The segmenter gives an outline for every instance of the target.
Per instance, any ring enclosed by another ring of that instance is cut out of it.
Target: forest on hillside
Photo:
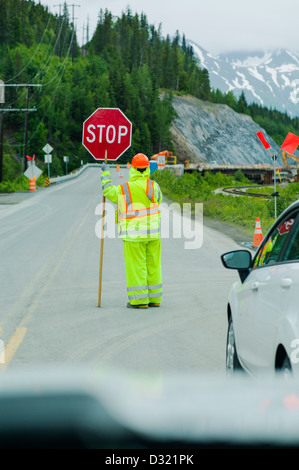
[[[66,4],[61,17],[49,14],[45,8],[31,1],[11,0],[0,0],[0,8],[5,14],[5,20],[1,15],[0,77],[6,85],[17,83],[42,85],[28,88],[28,101],[26,101],[26,87],[5,87],[5,109],[24,108],[37,109],[28,114],[28,132],[26,148],[24,140],[24,112],[3,112],[4,136],[3,149],[4,159],[4,178],[12,176],[15,165],[5,165],[9,155],[16,161],[24,162],[24,149],[29,156],[35,154],[37,159],[43,159],[42,149],[47,141],[54,148],[52,170],[54,174],[62,174],[64,170],[62,160],[64,155],[70,156],[69,170],[75,169],[83,162],[94,161],[81,144],[83,122],[97,107],[119,107],[133,123],[132,146],[122,158],[125,162],[140,150],[149,155],[165,148],[173,148],[169,131],[174,115],[172,104],[171,91],[185,91],[205,100],[206,90],[210,90],[208,72],[199,68],[190,48],[186,47],[184,40],[181,47],[179,34],[171,40],[169,36],[163,38],[160,30],[149,25],[145,15],[134,15],[128,10],[116,21],[108,10],[99,12],[98,26],[92,40],[80,50],[77,43]],[[161,90],[166,91],[161,99]]]
[[[0,141],[0,180],[11,180],[22,174],[26,155],[35,155],[40,167],[43,163],[43,147],[48,142],[54,149],[51,170],[53,176],[64,173],[63,155],[70,156],[69,171],[77,168],[84,162],[94,161],[82,144],[82,123],[98,107],[119,107],[133,124],[132,146],[121,158],[121,162],[126,162],[137,152],[141,151],[149,155],[165,149],[174,150],[170,130],[175,114],[172,104],[173,93],[191,94],[199,99],[226,104],[239,112],[249,114],[280,144],[288,131],[299,133],[299,122],[282,113],[246,103],[244,95],[237,100],[232,93],[223,94],[218,90],[211,90],[208,71],[201,68],[190,46],[186,46],[185,36],[177,31],[174,37],[162,35],[162,24],[157,28],[149,24],[145,14],[138,15],[131,12],[129,8],[117,19],[107,9],[99,11],[97,28],[91,40],[82,47],[78,46],[75,29],[65,2],[61,15],[50,14],[44,6],[31,0],[0,0],[0,78],[5,84],[5,101],[2,106],[3,145]],[[16,109],[31,109],[28,113]],[[26,115],[28,119],[28,132],[26,128]]]

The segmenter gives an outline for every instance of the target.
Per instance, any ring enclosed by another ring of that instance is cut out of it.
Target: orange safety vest
[[[155,239],[160,237],[160,216],[159,204],[161,196],[160,188],[154,181],[147,179],[145,192],[143,186],[134,181],[125,183],[120,185],[121,192],[118,203],[118,212],[119,236],[124,239],[137,241],[142,240]]]

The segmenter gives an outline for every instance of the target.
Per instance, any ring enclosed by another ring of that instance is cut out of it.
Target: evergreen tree
[[[240,95],[237,103],[237,107],[236,108],[237,112],[245,114],[249,114],[248,107],[244,91],[242,90],[241,94]]]
[[[75,37],[75,61],[71,60],[71,45],[73,26],[70,21],[67,3],[64,3],[62,18],[50,14],[44,6],[31,0],[0,0],[0,78],[6,83],[42,83],[42,89],[30,90],[30,107],[36,107],[37,111],[30,114],[28,137],[28,152],[38,155],[45,142],[49,142],[55,149],[54,172],[64,172],[63,155],[69,155],[71,159],[69,169],[74,169],[80,161],[94,161],[82,145],[82,122],[98,107],[119,107],[133,123],[132,147],[122,156],[120,161],[126,161],[135,153],[142,151],[150,156],[162,150],[174,150],[170,129],[175,115],[172,103],[172,92],[193,94],[197,98],[227,105],[239,112],[248,114],[281,145],[288,131],[299,134],[299,118],[292,119],[286,114],[254,104],[247,104],[244,92],[237,99],[232,92],[223,93],[219,90],[211,90],[208,71],[201,68],[183,34],[182,41],[178,30],[173,38],[162,36],[162,26],[149,25],[145,14],[133,14],[129,8],[118,18],[113,17],[111,12],[100,10],[96,30],[90,42],[84,46],[84,56],[80,55]],[[7,113],[4,117],[5,142],[4,159],[9,152],[17,159],[21,157],[24,141],[24,113]],[[6,107],[26,107],[25,88],[6,87]]]

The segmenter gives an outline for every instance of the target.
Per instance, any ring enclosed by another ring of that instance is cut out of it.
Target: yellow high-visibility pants
[[[136,305],[152,303],[160,303],[162,299],[162,281],[161,258],[161,239],[159,239],[137,242],[124,241],[124,255],[126,271],[128,297],[131,305]]]

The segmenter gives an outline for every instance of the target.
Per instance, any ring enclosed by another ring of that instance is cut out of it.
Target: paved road
[[[163,283],[163,302],[160,308],[143,311],[126,309],[127,299],[122,240],[105,237],[104,248],[103,288],[101,308],[97,307],[100,251],[100,242],[95,233],[95,227],[99,217],[95,208],[102,200],[99,169],[90,168],[75,180],[45,189],[32,194],[22,202],[12,205],[0,206],[0,338],[5,344],[5,364],[0,366],[3,370],[19,366],[28,367],[39,365],[83,364],[89,367],[115,367],[131,371],[157,372],[166,371],[224,371],[225,365],[226,321],[226,300],[231,283],[238,278],[235,272],[225,270],[221,265],[220,254],[240,246],[218,231],[204,226],[203,243],[201,249],[184,249],[185,238],[162,238]],[[114,169],[113,180],[117,184],[126,180],[128,173],[126,169],[122,180]]]

